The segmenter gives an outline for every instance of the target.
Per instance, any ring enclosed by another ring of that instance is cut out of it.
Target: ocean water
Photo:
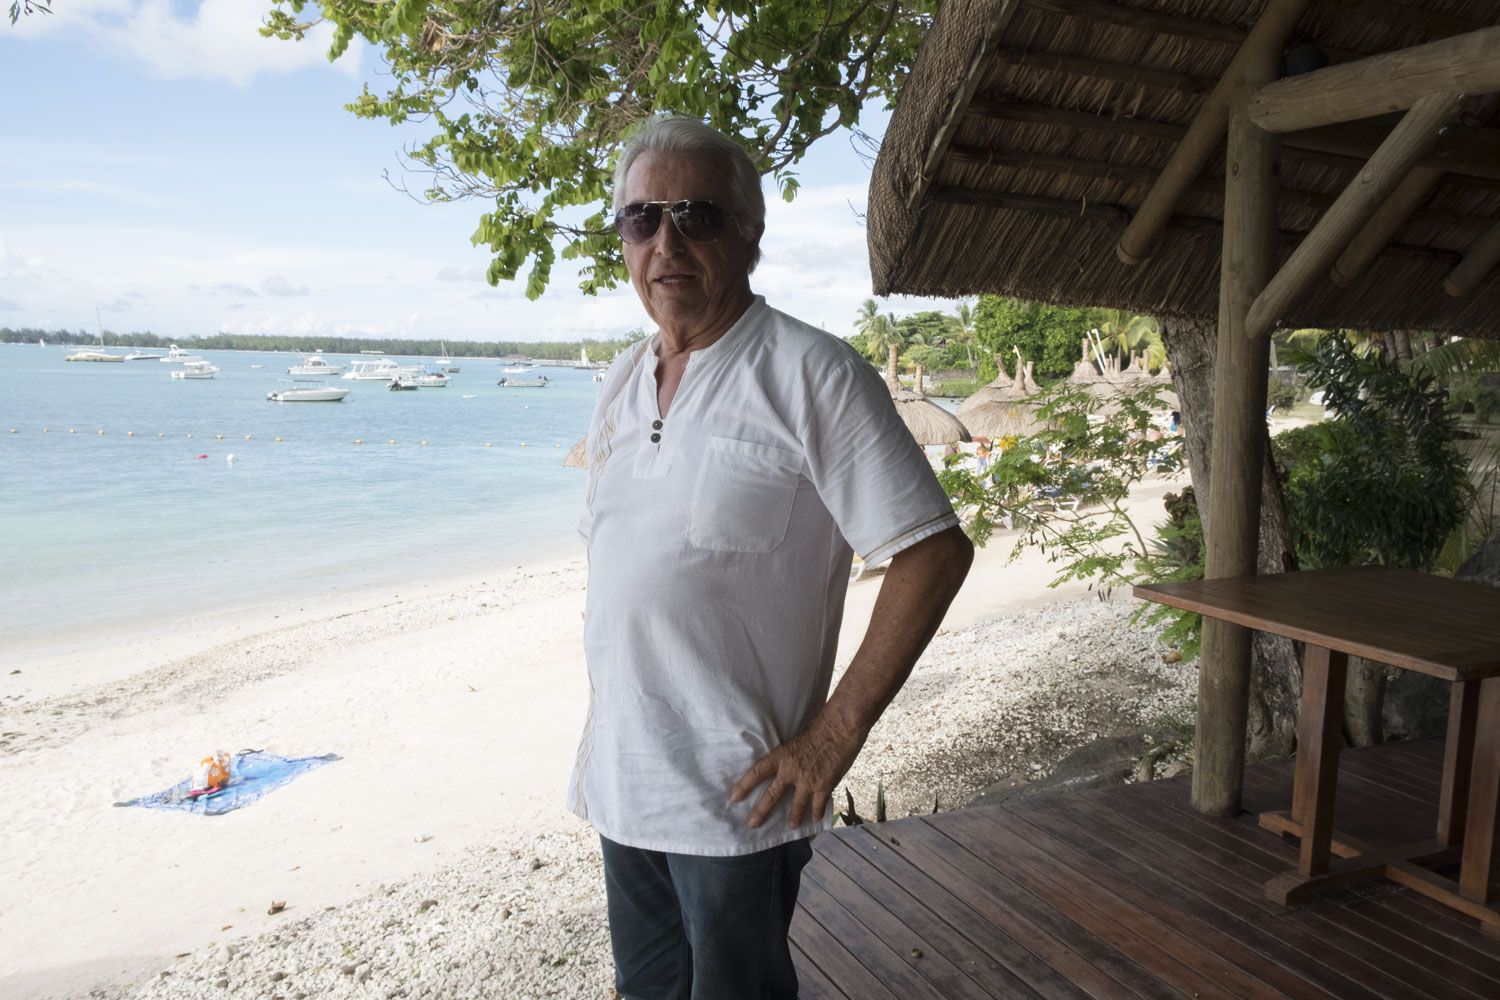
[[[353,391],[340,403],[279,404],[266,399],[298,357],[282,353],[202,351],[221,370],[213,380],[173,380],[174,366],[147,359],[119,364],[67,363],[67,347],[0,344],[0,532],[4,552],[0,581],[0,642],[162,618],[502,568],[574,546],[586,474],[562,467],[562,458],[584,432],[599,388],[587,371],[543,367],[551,382],[545,389],[502,389],[496,360],[454,359],[462,369],[446,388],[391,393],[384,382],[331,381]]]

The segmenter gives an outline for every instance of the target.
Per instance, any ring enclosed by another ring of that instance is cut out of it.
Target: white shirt
[[[659,414],[655,373],[659,334],[627,351],[608,374],[589,430],[589,501],[579,527],[588,544],[589,570],[585,636],[592,700],[568,794],[569,807],[612,841],[645,849],[707,856],[747,855],[831,826],[831,815],[789,830],[787,795],[756,831],[745,825],[766,784],[736,805],[728,803],[730,789],[757,760],[804,729],[827,700],[853,549],[873,564],[959,522],[919,447],[896,413],[888,390],[873,368],[841,340],[768,307],[759,296],[733,327],[711,346],[692,353],[666,419]]]

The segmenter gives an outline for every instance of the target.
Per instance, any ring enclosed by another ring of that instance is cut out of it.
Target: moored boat
[[[424,372],[419,366],[400,366],[387,357],[376,361],[355,361],[351,363],[349,370],[341,375],[344,380],[383,381],[388,382],[397,378],[416,377]]]
[[[508,388],[537,388],[546,387],[549,381],[545,374],[533,377],[513,377],[503,378],[498,381],[497,385]]]
[[[172,379],[212,379],[220,369],[206,360],[196,359],[185,363],[181,369],[170,373]]]
[[[71,362],[124,362],[127,358],[123,355],[117,355],[90,348],[83,348],[67,355],[65,360]]]
[[[288,374],[294,376],[331,377],[343,374],[344,370],[342,366],[330,364],[321,354],[314,354],[303,357],[300,363],[287,369]]]
[[[353,390],[345,387],[332,387],[321,382],[309,380],[284,380],[292,383],[289,388],[273,390],[267,394],[267,400],[279,402],[337,402],[342,400]]]

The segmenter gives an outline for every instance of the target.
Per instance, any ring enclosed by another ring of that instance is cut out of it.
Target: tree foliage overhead
[[[789,200],[797,190],[793,168],[813,142],[839,128],[855,128],[867,100],[891,100],[906,74],[939,0],[534,0],[476,3],[471,0],[274,0],[263,34],[297,40],[323,19],[334,24],[333,59],[359,36],[383,53],[391,82],[378,94],[367,87],[347,108],[360,117],[430,124],[432,136],[408,150],[411,166],[429,178],[422,197],[435,202],[479,197],[494,204],[480,219],[472,240],[493,254],[489,282],[513,279],[530,261],[527,294],[536,298],[547,286],[560,242],[562,257],[580,261],[584,291],[611,287],[625,277],[618,246],[607,228],[606,200],[614,156],[631,128],[651,114],[669,111],[699,118],[744,141]]]

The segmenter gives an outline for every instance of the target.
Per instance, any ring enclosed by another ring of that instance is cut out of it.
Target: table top
[[[1465,680],[1500,675],[1500,587],[1403,570],[1360,567],[1135,586],[1136,597],[1448,680]]]

